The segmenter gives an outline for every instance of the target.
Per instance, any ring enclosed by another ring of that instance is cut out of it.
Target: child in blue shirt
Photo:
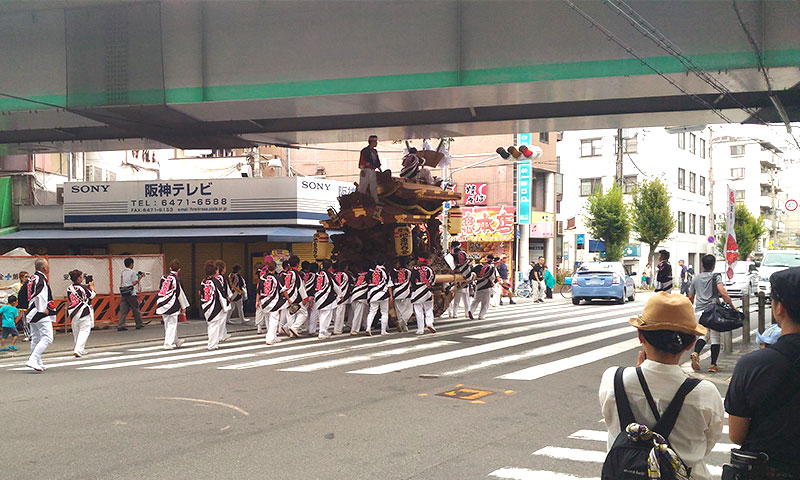
[[[2,337],[0,340],[0,351],[17,351],[18,349],[15,345],[19,335],[16,326],[16,321],[21,315],[17,308],[18,300],[16,296],[12,295],[8,297],[8,305],[0,306],[0,318],[2,318]],[[8,336],[12,337],[11,345],[6,349],[6,343]]]

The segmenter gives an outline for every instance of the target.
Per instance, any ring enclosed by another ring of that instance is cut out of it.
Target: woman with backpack
[[[680,367],[681,356],[691,349],[697,337],[705,335],[707,329],[697,323],[692,304],[685,296],[663,292],[654,295],[647,303],[641,315],[629,320],[637,330],[642,347],[640,367],[634,368],[610,368],[603,374],[599,394],[600,403],[608,431],[608,445],[609,453],[603,468],[602,480],[628,478],[622,472],[626,470],[646,471],[655,467],[649,455],[655,443],[666,443],[670,449],[657,449],[662,478],[691,478],[695,480],[707,480],[712,479],[707,467],[707,459],[722,433],[724,411],[721,397],[714,383],[689,378]],[[672,465],[682,465],[686,468],[680,477],[669,471]],[[638,451],[640,455],[626,455],[633,450]],[[682,463],[674,462],[678,456]],[[659,434],[651,437],[650,432]]]

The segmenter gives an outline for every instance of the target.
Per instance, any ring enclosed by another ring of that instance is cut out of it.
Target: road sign
[[[526,225],[531,223],[532,192],[533,168],[530,160],[526,160],[518,163],[517,168],[517,223]]]
[[[785,207],[787,211],[795,211],[798,207],[798,201],[793,199],[791,199],[786,202]]]
[[[517,144],[521,146],[522,145],[526,145],[530,147],[532,144],[532,134],[530,133],[519,133],[521,134],[517,134]]]
[[[707,240],[709,241],[707,242],[711,244],[715,243],[715,237],[713,236],[709,236]]]

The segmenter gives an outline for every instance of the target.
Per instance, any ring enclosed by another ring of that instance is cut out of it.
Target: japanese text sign
[[[462,208],[462,214],[463,216],[461,234],[455,237],[458,241],[484,242],[488,241],[491,242],[510,241],[514,239],[514,218],[515,208],[512,206],[501,206],[497,207],[466,207]]]
[[[532,198],[533,168],[530,160],[525,161],[520,161],[517,165],[517,223],[522,224],[531,224],[531,219]]]
[[[487,204],[488,194],[487,196],[488,188],[488,183],[466,183],[464,186],[464,197],[466,206],[484,206]]]

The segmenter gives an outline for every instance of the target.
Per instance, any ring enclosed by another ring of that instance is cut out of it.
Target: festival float
[[[441,141],[435,151],[426,144],[420,152],[407,145],[403,161],[405,175],[408,166],[417,166],[418,175],[395,177],[390,170],[377,171],[378,199],[377,205],[369,195],[355,192],[338,197],[339,210],[328,209],[329,218],[320,222],[324,230],[335,230],[341,232],[328,235],[321,231],[315,238],[315,250],[318,260],[329,258],[342,262],[365,262],[373,267],[378,257],[390,258],[392,263],[399,257],[407,257],[409,267],[415,266],[419,255],[426,251],[430,256],[430,265],[436,274],[435,286],[433,290],[434,314],[437,318],[446,310],[450,300],[445,293],[445,284],[463,279],[460,275],[456,275],[446,261],[441,240],[442,212],[445,201],[453,205],[462,199],[462,195],[442,187],[442,180],[431,176],[427,168],[437,168],[445,158],[449,163],[449,156]],[[447,229],[450,234],[459,234],[461,227],[461,218],[458,206],[453,206],[447,218]]]

